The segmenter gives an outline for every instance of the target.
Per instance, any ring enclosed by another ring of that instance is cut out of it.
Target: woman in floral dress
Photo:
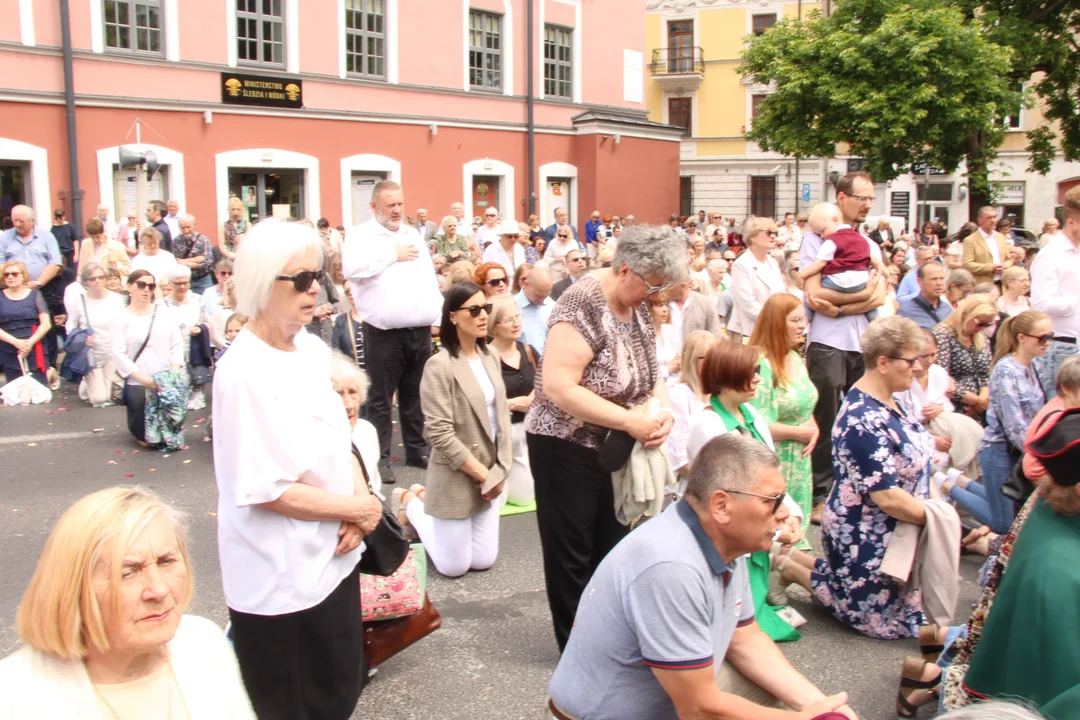
[[[802,539],[795,548],[809,551],[812,547],[806,539],[812,506],[813,492],[811,454],[819,436],[819,430],[813,416],[819,393],[809,378],[806,366],[797,349],[803,340],[807,322],[801,301],[792,294],[775,294],[765,302],[749,343],[761,351],[763,359],[760,365],[761,380],[752,404],[759,410],[769,426],[789,494],[802,510]]]
[[[847,395],[832,431],[836,483],[827,501],[822,520],[823,560],[794,550],[790,562],[780,558],[782,581],[799,583],[839,619],[865,635],[880,639],[915,638],[924,621],[920,593],[877,571],[898,521],[925,525],[925,512],[920,501],[938,494],[930,488],[930,479],[933,439],[921,424],[909,419],[893,398],[893,393],[904,392],[912,382],[914,365],[919,362],[920,330],[914,322],[898,315],[874,320],[861,340],[866,372]]]
[[[996,321],[998,315],[996,307],[986,295],[971,295],[960,302],[953,313],[935,327],[932,332],[938,345],[938,355],[936,364],[944,368],[955,382],[956,388],[950,400],[959,411],[977,420],[985,427],[987,410],[989,403],[989,382],[992,360],[992,348],[984,332]]]

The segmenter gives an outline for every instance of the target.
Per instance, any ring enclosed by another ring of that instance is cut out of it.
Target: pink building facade
[[[556,206],[569,207],[573,223],[582,224],[594,208],[657,223],[679,207],[679,130],[647,120],[645,100],[645,11],[641,3],[619,0],[292,0],[69,0],[79,189],[84,220],[102,203],[118,218],[135,205],[135,171],[119,168],[119,147],[154,152],[162,168],[149,184],[149,198],[175,198],[211,237],[226,214],[229,195],[242,197],[254,218],[278,213],[351,225],[367,218],[371,186],[380,178],[397,179],[404,185],[408,212],[422,206],[436,222],[458,201],[473,216],[494,205],[504,216],[524,220],[529,210],[528,7],[533,9],[533,205],[546,226]],[[19,201],[34,206],[40,216],[73,204],[66,119],[61,25],[55,0],[5,0],[16,20],[0,24],[0,211]]]

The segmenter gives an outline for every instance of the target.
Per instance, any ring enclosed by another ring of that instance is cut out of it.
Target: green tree
[[[988,37],[981,21],[962,5],[946,0],[840,0],[829,18],[815,12],[805,21],[784,21],[748,43],[739,72],[775,89],[763,102],[747,137],[765,149],[795,156],[832,156],[837,145],[846,145],[850,153],[866,158],[866,168],[881,182],[908,171],[912,162],[925,162],[952,172],[966,157],[972,202],[977,207],[990,192],[987,170],[1004,138],[1003,116],[1017,113],[1024,99],[1013,77],[1014,50]]]

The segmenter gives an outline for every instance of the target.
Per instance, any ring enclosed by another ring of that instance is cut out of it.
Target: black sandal
[[[918,639],[921,655],[927,663],[936,663],[941,654],[944,650],[944,645],[939,643],[938,639],[940,628],[935,624],[931,624],[920,627]]]
[[[910,697],[916,690],[930,690],[932,696],[937,696],[940,683],[940,676],[933,680],[921,680],[923,670],[928,663],[920,657],[908,656],[904,662],[899,690],[897,695],[896,708],[897,717],[906,719],[915,718],[920,705],[916,705],[910,702]]]

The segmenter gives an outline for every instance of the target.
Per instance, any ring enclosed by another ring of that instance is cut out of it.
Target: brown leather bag
[[[423,606],[418,612],[404,617],[388,620],[364,623],[364,653],[367,664],[371,669],[376,667],[441,627],[441,617],[425,593]]]

